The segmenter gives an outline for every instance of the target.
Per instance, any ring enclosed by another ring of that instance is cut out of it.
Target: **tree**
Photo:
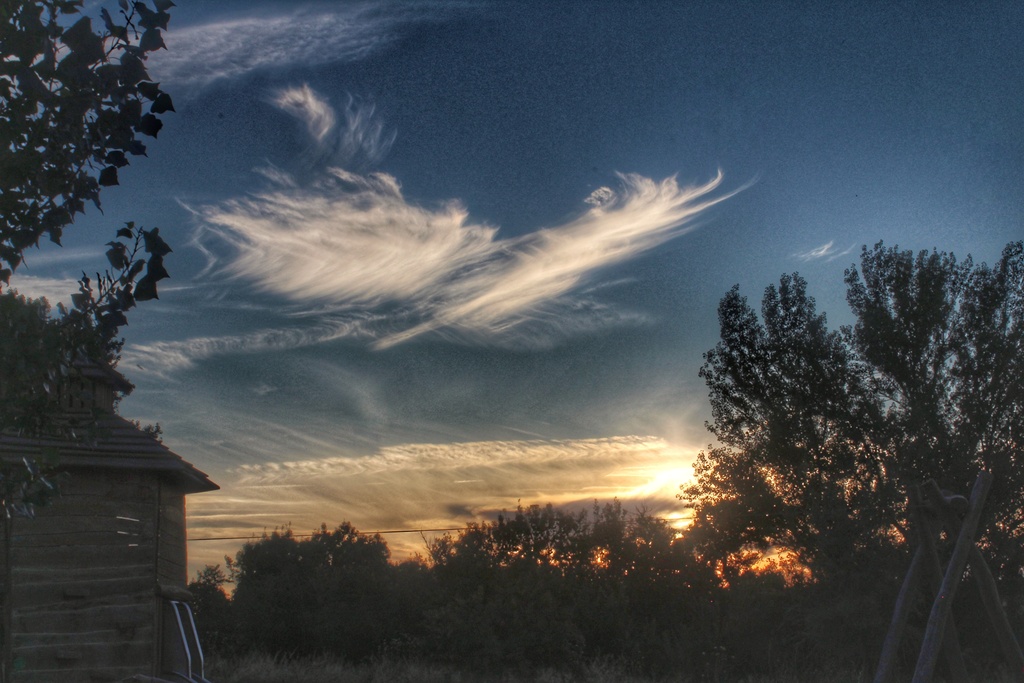
[[[105,29],[94,33],[90,17],[75,18],[83,0],[40,0],[32,2],[6,2],[0,5],[0,286],[7,284],[30,246],[37,246],[43,234],[59,245],[63,231],[90,201],[99,209],[100,187],[118,184],[118,170],[129,163],[128,156],[147,153],[139,135],[156,137],[162,124],[157,116],[174,109],[169,95],[148,78],[144,63],[149,53],[164,46],[161,31],[168,26],[170,0],[154,0],[153,10],[143,2],[120,1],[119,23],[103,8],[100,13]],[[136,301],[157,298],[157,283],[168,276],[162,259],[171,251],[155,228],[147,231],[128,222],[106,246],[110,269],[92,279],[83,273],[71,310],[60,307],[60,319],[51,319],[47,302],[32,302],[7,290],[0,305],[0,326],[4,354],[0,370],[0,428],[31,436],[54,433],[73,434],[79,426],[59,419],[60,405],[54,398],[81,360],[115,364],[121,344],[116,335]],[[2,463],[0,474],[6,484],[17,480],[11,463]],[[148,113],[143,113],[144,101],[150,101]]]
[[[936,251],[915,254],[879,244],[862,250],[860,266],[846,270],[847,300],[857,320],[853,327],[832,331],[798,275],[786,275],[764,291],[760,319],[735,286],[719,304],[721,341],[707,353],[700,373],[709,388],[713,420],[707,426],[720,442],[699,455],[695,481],[683,493],[695,504],[694,547],[726,572],[741,570],[746,551],[788,550],[819,579],[851,574],[902,548],[906,534],[906,486],[933,477],[948,489],[966,492],[980,467],[994,471],[998,485],[989,498],[985,540],[1003,578],[1018,580],[1024,527],[1024,455],[1021,451],[1024,410],[1024,246],[1019,242],[1007,245],[998,263],[992,268]]]
[[[4,2],[0,8],[0,281],[6,283],[22,261],[25,249],[37,245],[43,234],[59,245],[64,228],[91,202],[99,209],[100,187],[118,184],[118,169],[130,164],[128,157],[147,154],[139,135],[156,137],[162,125],[158,115],[174,109],[169,95],[149,79],[145,66],[147,54],[164,46],[161,31],[167,27],[171,0],[153,0],[153,10],[143,2],[120,1],[120,21],[116,21],[105,8],[100,12],[105,28],[96,33],[88,16],[71,23],[84,0],[40,0],[33,2]],[[140,300],[151,292],[144,290],[135,294]]]
[[[202,569],[197,571],[195,579],[189,582],[187,587],[192,596],[191,604],[194,612],[200,642],[206,652],[224,654],[234,643],[233,635],[235,631],[231,609],[231,601],[223,587],[232,581],[219,564],[207,565]]]

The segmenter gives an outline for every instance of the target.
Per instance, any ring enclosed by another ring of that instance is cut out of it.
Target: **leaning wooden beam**
[[[932,683],[936,664],[942,644],[944,631],[950,614],[953,600],[964,573],[980,520],[982,508],[992,482],[992,475],[983,470],[978,476],[971,492],[969,506],[938,594],[931,611],[924,640],[913,678],[913,683]]]
[[[972,576],[975,580],[981,600],[998,639],[1003,655],[1015,681],[1024,683],[1024,656],[1001,603],[996,584],[987,563],[976,545],[972,544],[968,560]],[[960,534],[961,522],[954,512],[946,506],[940,508],[944,523],[952,534]],[[935,505],[941,498],[942,494],[934,482],[930,482],[931,486],[925,489],[924,496]]]
[[[888,683],[892,676],[895,668],[899,647],[912,605],[914,594],[918,591],[924,564],[924,548],[919,544],[913,556],[912,561],[898,595],[892,619],[886,636],[873,683]]]
[[[913,505],[911,512],[924,553],[925,568],[930,580],[931,594],[936,595],[940,593],[943,580],[943,569],[935,543],[938,532],[928,515],[923,511],[932,509],[925,500],[921,487],[914,486],[908,491]],[[951,613],[941,633],[942,649],[952,683],[966,683],[968,678],[954,618]],[[928,482],[934,485],[934,481]]]

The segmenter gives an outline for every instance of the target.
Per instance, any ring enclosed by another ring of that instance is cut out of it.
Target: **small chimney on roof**
[[[123,394],[131,391],[134,387],[124,376],[108,365],[82,359],[74,364],[74,370],[67,380],[61,392],[60,400],[63,408],[70,413],[79,413],[96,411],[113,415],[115,400],[118,394]]]

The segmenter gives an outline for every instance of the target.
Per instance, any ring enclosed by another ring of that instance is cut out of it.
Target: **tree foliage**
[[[709,388],[713,419],[707,426],[720,442],[699,455],[695,481],[683,494],[695,503],[694,546],[727,570],[744,562],[745,550],[787,549],[820,578],[850,574],[901,547],[906,534],[905,487],[933,477],[948,489],[967,492],[979,468],[992,470],[998,482],[989,499],[985,540],[1003,578],[1019,578],[1024,520],[1024,455],[1021,451],[1024,402],[1024,246],[1009,243],[993,268],[938,251],[914,253],[879,244],[862,250],[860,265],[846,270],[847,299],[857,322],[840,330],[830,330],[798,274],[786,275],[764,291],[760,318],[735,286],[719,304],[721,341],[706,354],[701,373]]]
[[[165,46],[161,35],[168,23],[171,0],[153,0],[153,9],[142,2],[119,1],[120,13],[116,20],[105,8],[100,11],[103,29],[95,31],[90,17],[76,18],[84,0],[40,0],[33,2],[6,2],[0,5],[0,281],[7,282],[22,260],[25,249],[37,244],[44,234],[59,245],[64,228],[91,202],[99,209],[101,187],[118,184],[118,170],[129,164],[129,157],[147,154],[140,136],[156,137],[162,125],[159,115],[174,109],[169,95],[150,79],[144,64],[149,53]]]

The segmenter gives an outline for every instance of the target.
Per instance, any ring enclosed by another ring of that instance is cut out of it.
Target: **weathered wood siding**
[[[158,536],[156,569],[157,579],[161,584],[183,587],[187,584],[186,526],[185,515],[185,497],[180,488],[165,484],[160,489],[159,498],[160,502],[157,531]]]
[[[28,683],[48,681],[85,682],[116,681],[135,673],[152,673],[158,627],[157,570],[153,559],[158,556],[157,515],[163,506],[157,477],[143,472],[74,471],[60,498],[38,512],[37,519],[13,521],[8,557],[11,582],[12,683]]]

